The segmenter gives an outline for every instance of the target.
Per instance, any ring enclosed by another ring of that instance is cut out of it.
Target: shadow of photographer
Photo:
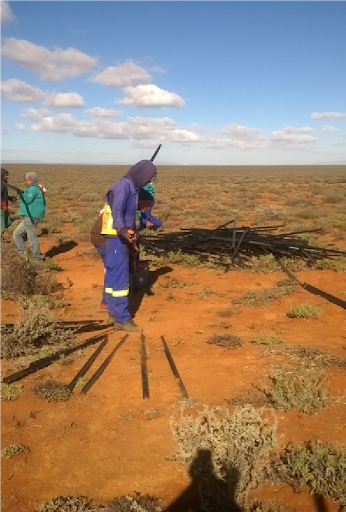
[[[208,510],[215,512],[241,512],[242,509],[238,506],[235,500],[235,493],[237,485],[239,481],[239,471],[235,468],[229,467],[227,471],[227,475],[225,479],[221,479],[216,476],[213,467],[210,449],[199,449],[189,468],[188,473],[191,479],[191,484],[171,503],[165,508],[165,512],[186,512]]]

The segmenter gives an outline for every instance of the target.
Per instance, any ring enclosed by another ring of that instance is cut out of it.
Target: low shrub
[[[47,400],[48,402],[53,401],[65,401],[71,398],[71,392],[67,386],[53,379],[49,379],[44,382],[38,384],[33,388],[33,392],[40,398]]]
[[[56,321],[52,313],[47,306],[43,304],[38,307],[36,303],[32,303],[22,312],[19,321],[15,323],[12,329],[2,329],[2,356],[6,359],[14,358],[23,355],[29,355],[38,354],[41,348],[48,345],[55,346],[59,348],[68,346],[75,337],[75,331],[72,329],[66,329]]]
[[[23,385],[19,384],[1,384],[1,400],[8,401],[13,401],[17,400],[19,396],[23,391]]]
[[[212,344],[214,344],[227,348],[227,349],[236,348],[243,345],[244,341],[238,336],[231,334],[215,334],[207,339],[207,343]]]
[[[280,298],[284,293],[279,287],[268,288],[268,289],[253,291],[250,290],[239,297],[234,299],[233,302],[234,305],[243,305],[255,307],[262,307],[269,303],[274,301]]]
[[[28,447],[24,445],[20,444],[13,444],[8,446],[7,446],[1,450],[1,456],[7,459],[9,459],[16,455],[20,454],[21,453],[30,451]]]
[[[211,496],[215,499],[215,510],[223,509],[228,506],[227,510],[231,510],[232,504],[241,507],[247,504],[248,494],[251,489],[257,487],[264,481],[269,463],[271,450],[276,446],[276,418],[265,419],[263,410],[258,411],[248,405],[241,407],[236,407],[232,415],[227,408],[210,408],[206,405],[199,411],[194,411],[194,415],[186,414],[184,410],[184,404],[180,406],[180,416],[171,418],[170,424],[174,438],[178,445],[177,457],[188,467],[190,476],[199,483],[201,496],[207,503]]]
[[[294,307],[293,306],[287,314],[288,317],[293,318],[318,318],[320,315],[320,310],[317,306],[309,304],[304,304]]]
[[[273,384],[271,389],[266,391],[266,395],[275,407],[286,411],[297,410],[310,415],[323,408],[330,403],[331,400],[327,390],[322,387],[322,376],[314,371],[312,372],[306,371],[302,374],[285,369],[271,374],[270,377]]]
[[[274,346],[284,344],[284,342],[280,337],[276,336],[267,336],[260,334],[250,340],[250,343],[257,345]]]
[[[48,295],[58,290],[60,286],[55,277],[44,265],[31,262],[20,256],[12,244],[8,244],[2,247],[1,270],[1,292],[6,294],[6,298],[12,298],[15,300],[22,296],[30,296],[36,294]]]
[[[308,485],[311,489],[311,493],[316,495],[329,496],[336,502],[340,504],[342,511],[346,505],[346,451],[345,446],[338,450],[318,442],[316,443],[311,443],[304,447],[298,446],[294,446],[286,450],[278,459],[275,464],[276,470],[281,480],[295,487],[298,486]]]

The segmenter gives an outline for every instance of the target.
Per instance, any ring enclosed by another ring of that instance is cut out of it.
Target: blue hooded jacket
[[[141,160],[129,169],[125,176],[114,183],[107,193],[105,200],[111,209],[113,220],[113,228],[117,230],[117,234],[124,235],[128,229],[135,229],[135,221],[138,198],[138,191],[153,178],[157,171],[156,166],[149,160]]]

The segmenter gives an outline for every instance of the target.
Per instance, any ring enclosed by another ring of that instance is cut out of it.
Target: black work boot
[[[136,324],[135,323],[132,319],[128,319],[126,322],[122,323],[114,322],[114,328],[117,330],[122,330],[128,332],[141,332],[144,330]]]

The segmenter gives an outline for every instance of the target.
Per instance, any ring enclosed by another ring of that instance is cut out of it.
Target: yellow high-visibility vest
[[[112,212],[110,207],[108,203],[105,203],[104,206],[102,217],[102,223],[101,234],[117,235],[117,230],[113,228],[113,221]]]

